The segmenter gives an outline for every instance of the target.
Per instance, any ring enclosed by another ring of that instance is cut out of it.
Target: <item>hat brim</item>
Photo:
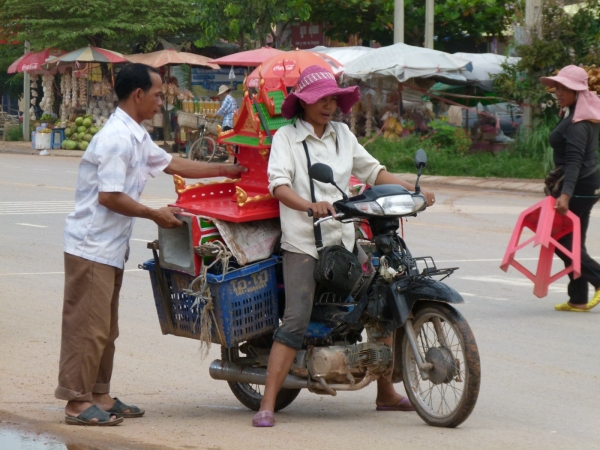
[[[547,77],[541,77],[540,82],[544,85],[550,87],[556,87],[556,84],[560,84],[568,89],[575,91],[581,91],[588,90],[588,86],[584,87],[579,83],[569,78],[558,75],[557,76]]]
[[[324,93],[322,92],[289,93],[283,103],[281,109],[282,115],[287,119],[291,119],[297,115],[300,105],[298,100],[302,100],[308,104],[313,104],[327,96],[337,96],[337,105],[344,114],[348,114],[353,105],[360,99],[360,93],[358,85],[346,88],[338,88],[330,90]]]

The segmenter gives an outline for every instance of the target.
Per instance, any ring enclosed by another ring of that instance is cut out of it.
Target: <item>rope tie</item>
[[[220,344],[221,346],[226,344],[216,321],[213,298],[207,278],[207,274],[210,268],[221,262],[222,272],[222,282],[229,269],[229,264],[232,254],[221,241],[214,241],[195,248],[198,253],[205,256],[214,256],[214,261],[209,264],[203,264],[199,276],[192,281],[187,289],[183,290],[187,295],[195,298],[190,310],[196,309],[198,317],[194,325],[194,331],[198,325],[200,328],[200,347],[201,359],[204,360],[208,354],[211,346],[211,342],[213,323],[214,322]]]

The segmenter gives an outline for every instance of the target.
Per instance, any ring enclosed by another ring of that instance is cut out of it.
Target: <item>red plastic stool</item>
[[[511,237],[510,241],[500,268],[506,272],[510,264],[535,283],[533,294],[540,298],[547,295],[549,284],[573,271],[575,278],[579,278],[581,271],[581,242],[580,221],[578,217],[569,210],[565,216],[557,214],[554,207],[556,199],[549,196],[521,213]],[[538,245],[542,246],[540,252],[536,274],[531,272],[515,260],[515,253],[533,242],[534,247]],[[572,260],[572,264],[554,275],[551,275],[552,262],[556,247]],[[557,241],[569,233],[573,233],[572,246],[572,251],[568,250]],[[519,241],[524,228],[528,228],[536,234],[532,237],[519,245]]]

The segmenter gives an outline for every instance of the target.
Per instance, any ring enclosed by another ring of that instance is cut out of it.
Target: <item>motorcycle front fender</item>
[[[401,327],[407,320],[415,304],[419,301],[435,301],[454,304],[464,303],[464,300],[460,294],[451,287],[439,281],[429,278],[421,278],[419,279],[406,279],[390,284],[388,291],[388,304],[390,307],[397,327]]]

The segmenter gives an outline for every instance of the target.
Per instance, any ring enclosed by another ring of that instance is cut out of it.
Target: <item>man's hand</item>
[[[561,196],[556,200],[555,207],[556,212],[561,215],[565,215],[568,211],[569,207],[570,196],[567,194],[561,194]]]
[[[175,228],[183,225],[183,222],[177,219],[174,214],[182,211],[178,208],[172,207],[163,207],[163,208],[152,210],[150,215],[150,219],[154,221],[157,225],[163,228]]]
[[[313,217],[318,219],[324,217],[331,215],[336,218],[336,212],[333,206],[329,202],[323,201],[318,202],[310,204],[310,208],[313,213]]]
[[[232,178],[238,177],[241,173],[245,173],[249,170],[245,167],[238,164],[221,164],[220,171],[224,177],[234,177]]]

